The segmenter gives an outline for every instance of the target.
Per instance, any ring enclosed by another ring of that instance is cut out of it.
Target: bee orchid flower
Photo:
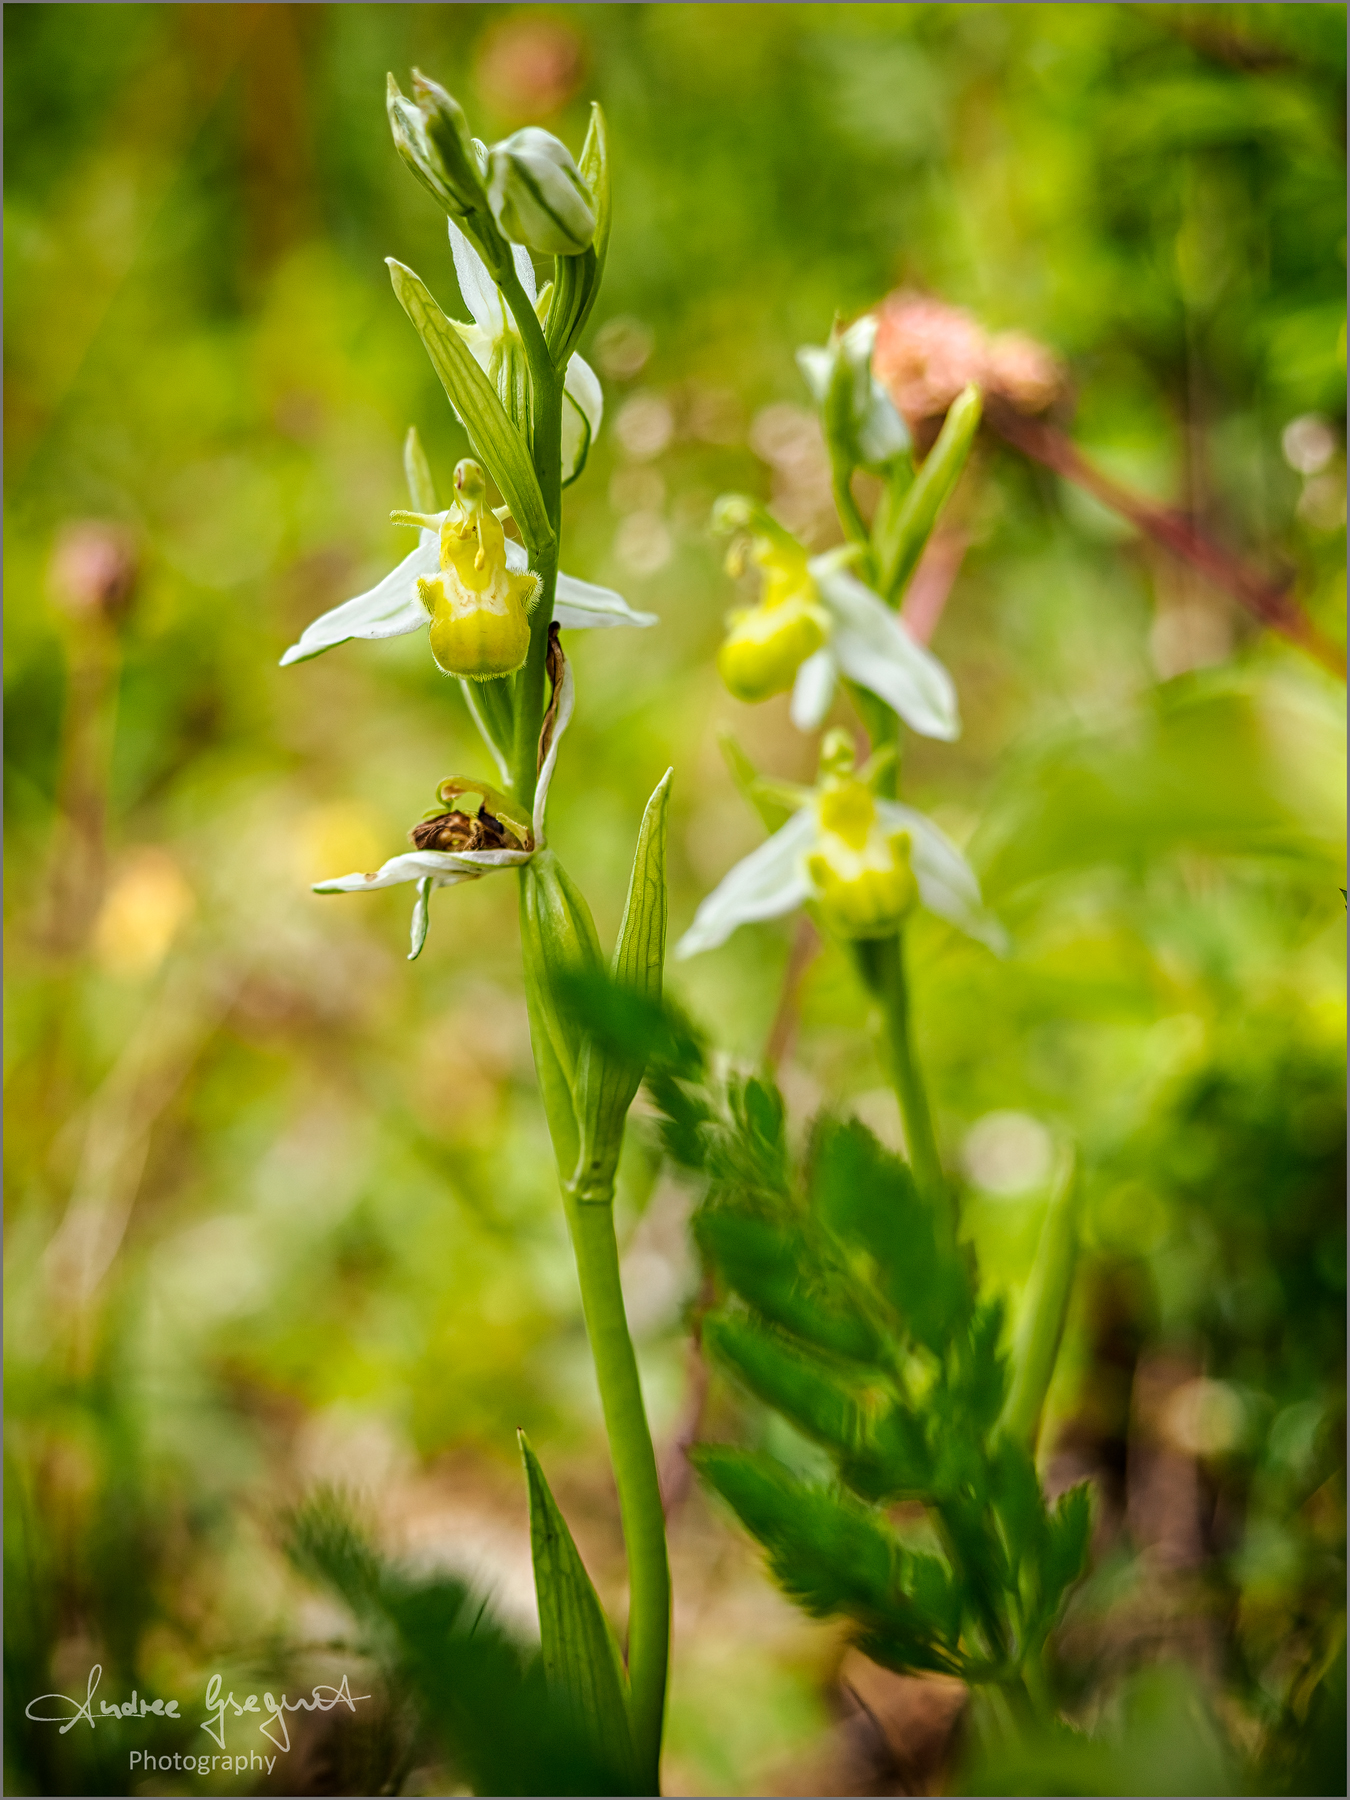
[[[762,784],[774,797],[796,802],[796,809],[780,829],[732,869],[700,905],[691,926],[675,948],[676,958],[685,959],[722,945],[741,924],[780,917],[808,903],[816,906],[822,923],[838,938],[880,938],[896,932],[916,903],[999,953],[1006,947],[1004,930],[983,906],[978,880],[960,851],[930,819],[913,808],[873,795],[864,771],[854,774],[851,744],[844,733],[831,732],[822,747],[821,778],[814,789]]]
[[[741,573],[748,559],[764,573],[759,603],[732,613],[717,665],[728,688],[738,698],[752,703],[792,689],[792,721],[801,731],[816,731],[827,716],[839,679],[848,678],[877,695],[919,734],[949,741],[960,735],[960,724],[954,684],[942,663],[914,640],[893,611],[849,569],[857,552],[846,547],[814,557],[761,506],[734,494],[720,499],[714,510],[714,529],[736,533],[727,565],[733,573]]]
[[[523,865],[545,846],[545,815],[560,742],[575,706],[572,672],[553,635],[548,668],[553,681],[553,701],[545,726],[546,745],[529,818],[511,798],[489,784],[469,777],[452,777],[441,783],[437,792],[438,806],[410,834],[415,848],[388,859],[377,871],[354,873],[313,884],[313,892],[324,894],[366,892],[414,881],[418,888],[412,920],[410,961],[419,956],[427,935],[429,898],[434,889],[461,884]]]

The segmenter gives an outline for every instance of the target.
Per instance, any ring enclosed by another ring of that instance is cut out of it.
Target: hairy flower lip
[[[418,849],[388,859],[378,870],[355,873],[313,884],[313,892],[327,894],[371,891],[412,881],[430,880],[434,887],[451,886],[526,863],[546,845],[545,824],[546,806],[560,743],[573,714],[575,691],[570,664],[563,658],[557,690],[557,707],[553,728],[540,771],[533,805],[529,847],[451,851]]]

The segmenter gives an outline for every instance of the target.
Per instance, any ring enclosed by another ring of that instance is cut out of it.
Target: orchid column
[[[456,774],[439,781],[435,803],[409,833],[414,846],[373,871],[320,884],[318,892],[348,892],[414,882],[411,958],[422,952],[436,889],[517,869],[525,983],[534,1055],[560,1176],[619,1496],[630,1575],[627,1666],[533,1453],[524,1445],[545,1674],[617,1793],[657,1792],[669,1637],[669,1575],[656,1464],[620,1284],[612,1208],[623,1126],[644,1066],[591,1041],[575,1019],[572,984],[603,969],[591,911],[546,841],[546,802],[575,697],[561,630],[653,624],[616,594],[558,572],[562,488],[581,473],[603,409],[598,381],[574,348],[592,310],[609,237],[609,183],[603,118],[596,107],[579,161],[550,133],[528,128],[489,148],[471,137],[462,111],[446,90],[416,74],[412,101],[389,80],[388,110],[396,146],[448,217],[455,272],[472,322],[450,320],[414,272],[390,259],[391,279],[475,451],[455,467],[453,503],[444,511],[415,432],[404,455],[413,509],[393,516],[419,533],[417,546],[381,584],[316,620],[282,660],[296,663],[351,638],[379,638],[426,629],[437,666],[457,679],[495,767],[495,780]],[[646,807],[610,979],[649,999],[660,998],[666,929],[665,851],[667,773]],[[538,290],[533,257],[552,258],[552,280]],[[504,502],[491,506],[485,470]]]

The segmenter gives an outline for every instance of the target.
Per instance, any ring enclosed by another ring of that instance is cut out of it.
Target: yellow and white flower
[[[817,905],[822,923],[837,936],[854,939],[892,936],[917,903],[998,952],[1005,946],[1004,930],[984,907],[977,879],[959,850],[931,820],[911,807],[875,796],[862,774],[855,774],[843,734],[830,733],[824,747],[821,779],[815,789],[772,788],[799,801],[798,808],[776,833],[733,868],[701,905],[674,953],[681,960],[722,945],[741,924],[780,917],[807,903]]]
[[[803,731],[817,730],[827,716],[838,680],[843,676],[874,692],[919,734],[950,741],[960,735],[960,723],[954,684],[942,663],[913,639],[897,615],[850,570],[856,553],[847,547],[814,557],[761,507],[741,496],[726,496],[714,508],[714,528],[738,532],[727,563],[733,573],[740,573],[747,558],[763,572],[763,585],[757,605],[732,612],[717,666],[735,697],[754,702],[791,689],[793,722]]]

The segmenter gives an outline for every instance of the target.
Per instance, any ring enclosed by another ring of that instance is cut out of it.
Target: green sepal
[[[718,743],[736,786],[749,805],[756,811],[765,827],[771,834],[781,828],[805,800],[796,805],[789,804],[788,797],[778,791],[784,784],[770,784],[765,782],[733,734],[727,729],[718,733]]]
[[[614,1634],[564,1518],[551,1493],[540,1465],[522,1430],[518,1436],[528,1482],[531,1548],[539,1615],[543,1666],[549,1693],[570,1715],[574,1726],[599,1762],[614,1769],[617,1794],[638,1792],[627,1678]]]
[[[916,566],[941,511],[953,491],[965,465],[981,417],[982,397],[979,389],[972,383],[953,401],[935,444],[906,492],[898,480],[884,492],[873,526],[873,546],[879,573],[880,592],[892,605],[897,603]]]
[[[642,821],[632,867],[626,904],[609,972],[616,987],[653,1005],[660,1003],[667,927],[667,891],[665,864],[669,791],[673,770],[668,770],[650,797]],[[576,1089],[582,1128],[581,1149],[571,1186],[578,1200],[610,1198],[622,1142],[625,1118],[644,1074],[646,1056],[620,1053],[589,1036],[582,1054]]]
[[[405,439],[403,456],[405,473],[413,509],[424,514],[434,515],[440,511],[434,480],[426,454],[416,427],[410,425]]]
[[[463,422],[478,458],[488,466],[529,547],[537,554],[552,547],[554,534],[526,444],[506,413],[491,383],[417,274],[391,257],[387,262],[396,294],[420,336],[452,405]]]
[[[556,367],[563,368],[575,348],[594,305],[604,271],[611,221],[611,194],[605,121],[598,103],[592,104],[589,128],[577,166],[593,197],[596,223],[592,245],[580,255],[555,257],[551,301],[546,320],[546,341]]]

